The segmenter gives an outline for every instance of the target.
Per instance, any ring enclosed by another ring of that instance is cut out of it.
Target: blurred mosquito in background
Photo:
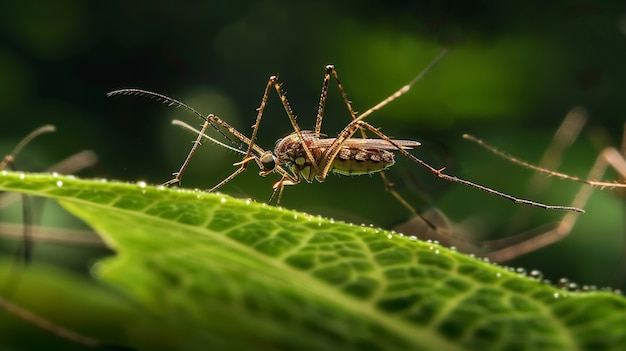
[[[26,195],[21,195],[14,193],[4,193],[0,195],[0,210],[6,207],[21,197],[22,201],[22,219],[23,225],[15,225],[7,223],[0,223],[0,233],[6,236],[21,238],[22,243],[18,251],[18,255],[24,263],[30,262],[33,248],[33,230],[35,229],[37,234],[48,238],[53,241],[58,235],[57,231],[51,228],[34,227],[33,223],[30,197]],[[46,169],[46,172],[65,174],[71,174],[93,166],[97,161],[97,155],[92,151],[86,150],[72,155],[60,162]],[[17,156],[22,150],[26,146],[32,141],[43,134],[54,132],[57,129],[52,125],[45,125],[34,130],[21,140],[10,153],[6,155],[0,163],[0,170],[8,169],[14,171],[16,170],[15,164]]]
[[[96,346],[101,345],[99,341],[76,333],[54,324],[47,320],[17,305],[10,301],[11,297],[17,288],[20,279],[21,267],[30,263],[32,259],[33,242],[40,239],[65,242],[70,238],[75,242],[92,245],[104,245],[95,234],[86,235],[73,230],[46,228],[33,225],[32,204],[30,197],[26,195],[20,195],[13,193],[2,193],[0,197],[0,210],[22,197],[22,226],[6,223],[0,223],[0,235],[21,240],[13,265],[0,287],[0,308],[32,324],[68,340],[87,346]],[[94,165],[97,161],[97,157],[93,151],[86,150],[73,155],[45,170],[51,173],[60,173],[65,174],[74,173]],[[5,156],[0,163],[0,171],[8,169],[14,171],[16,170],[15,164],[17,156],[27,144],[43,134],[54,132],[56,127],[50,125],[45,125],[34,130],[19,142],[11,152]]]

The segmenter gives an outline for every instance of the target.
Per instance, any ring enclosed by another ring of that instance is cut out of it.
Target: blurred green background
[[[461,138],[462,133],[472,133],[524,159],[537,163],[567,111],[578,105],[588,110],[590,119],[559,170],[584,178],[602,147],[620,145],[625,121],[626,67],[626,4],[622,1],[556,1],[540,5],[492,1],[322,1],[305,3],[282,1],[132,1],[28,0],[0,2],[0,154],[7,153],[26,133],[43,124],[56,124],[58,131],[35,140],[19,157],[18,168],[37,172],[84,148],[96,151],[100,164],[82,175],[161,184],[181,165],[194,136],[169,124],[174,117],[199,127],[201,121],[192,114],[140,97],[106,97],[108,90],[135,87],[156,91],[184,101],[205,114],[214,113],[249,135],[268,76],[278,74],[302,128],[313,128],[325,64],[334,63],[355,109],[363,112],[411,80],[445,47],[452,49],[449,55],[407,94],[367,119],[393,138],[420,140],[424,145],[412,153],[438,168],[446,166],[447,172],[520,197],[526,193],[533,172],[505,162]],[[569,238],[509,263],[541,271],[553,282],[564,276],[580,284],[625,288],[624,269],[619,267],[624,245],[624,203],[619,191],[597,190]],[[401,160],[388,173],[398,191],[422,211],[437,207],[455,222],[470,220],[476,229],[468,231],[475,238],[510,235],[508,218],[523,207],[469,188],[439,180],[406,160]],[[286,189],[282,206],[344,220],[390,228],[409,219],[409,213],[385,191],[379,176],[343,177],[332,175],[322,184],[304,184]],[[183,181],[185,187],[210,188],[233,171],[239,156],[206,142],[193,160]],[[85,272],[103,250],[87,254],[80,248],[40,244],[34,252],[35,260],[46,260]],[[267,202],[277,175],[260,178],[253,164],[246,173],[220,189],[223,193]],[[267,149],[292,130],[278,99],[272,93],[260,129],[258,144]],[[351,119],[335,86],[331,84],[323,127],[324,132],[333,137]],[[556,179],[551,187],[531,199],[552,204],[569,205],[581,185]],[[531,208],[530,217],[514,231],[525,231],[559,220],[564,213]],[[57,208],[47,203],[40,211],[43,225],[64,227],[76,225]],[[0,220],[19,222],[19,205],[1,211]],[[620,179],[613,171],[605,179]],[[5,252],[13,251],[4,240]]]

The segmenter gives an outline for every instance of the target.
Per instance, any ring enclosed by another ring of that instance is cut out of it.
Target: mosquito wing
[[[342,145],[343,148],[374,150],[397,150],[398,148],[387,140],[381,139],[359,138],[348,138]],[[403,149],[411,149],[420,146],[420,142],[409,140],[398,140],[392,139],[391,141]],[[312,147],[316,147],[325,148],[330,146],[337,138],[324,138],[315,140],[312,144]]]

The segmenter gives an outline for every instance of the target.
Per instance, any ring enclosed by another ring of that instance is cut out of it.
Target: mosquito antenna
[[[182,121],[178,120],[174,119],[176,120],[172,120],[172,125],[176,125],[188,130],[197,134],[202,134],[202,138],[203,137],[218,145],[235,152],[241,154],[245,155],[247,153],[246,152],[238,148],[236,148],[221,142],[203,133],[199,130]]]
[[[622,183],[599,182],[597,181],[588,180],[550,170],[537,166],[513,156],[489,144],[483,140],[479,139],[468,134],[464,134],[462,138],[474,142],[488,150],[496,155],[519,165],[547,175],[569,180],[594,186],[617,188],[626,188],[626,184]]]
[[[238,144],[221,130],[221,129],[199,112],[190,106],[180,101],[162,94],[146,90],[133,88],[128,88],[111,91],[106,95],[110,97],[121,95],[145,97],[155,99],[155,100],[172,107],[179,108],[181,107],[195,114],[200,118],[211,125],[214,129],[230,142],[234,145]]]

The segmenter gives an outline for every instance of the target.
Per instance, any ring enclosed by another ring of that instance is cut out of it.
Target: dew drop
[[[526,274],[527,273],[525,269],[521,267],[520,267],[516,269],[516,272],[517,274],[525,276]]]
[[[387,237],[388,239],[392,239],[393,235],[392,234],[388,234]]]
[[[572,282],[567,285],[567,290],[571,292],[575,292],[580,291],[579,285],[577,283],[573,282]]]
[[[63,182],[60,180],[59,179],[56,183],[57,187],[61,187],[63,186]]]
[[[543,277],[543,273],[541,271],[537,270],[533,270],[529,273],[529,277],[536,280],[541,280]]]
[[[145,181],[138,181],[137,184],[140,188],[145,188],[147,185]]]
[[[457,248],[455,246],[451,246],[448,248],[452,251],[457,251]]]
[[[55,178],[59,176],[58,172],[53,172],[51,173],[52,177],[54,177]]]
[[[24,173],[20,173],[19,176],[19,178],[23,180],[25,178],[25,174]]]
[[[435,254],[439,254],[440,253],[439,249],[436,249],[435,252]]]
[[[501,273],[500,272],[496,272],[496,277],[499,278],[501,277]]]
[[[245,202],[246,205],[250,205],[251,204],[251,200],[250,199],[246,199]]]
[[[564,289],[568,286],[570,282],[569,281],[567,278],[560,278],[558,281],[556,286],[559,288]]]
[[[298,219],[298,215],[296,214],[294,214],[293,217],[294,220],[297,220]]]
[[[226,198],[221,197],[223,198],[220,199],[221,203],[226,203],[227,199],[226,201]]]
[[[557,299],[560,297],[560,294],[558,293],[554,293],[553,296],[556,300]]]

